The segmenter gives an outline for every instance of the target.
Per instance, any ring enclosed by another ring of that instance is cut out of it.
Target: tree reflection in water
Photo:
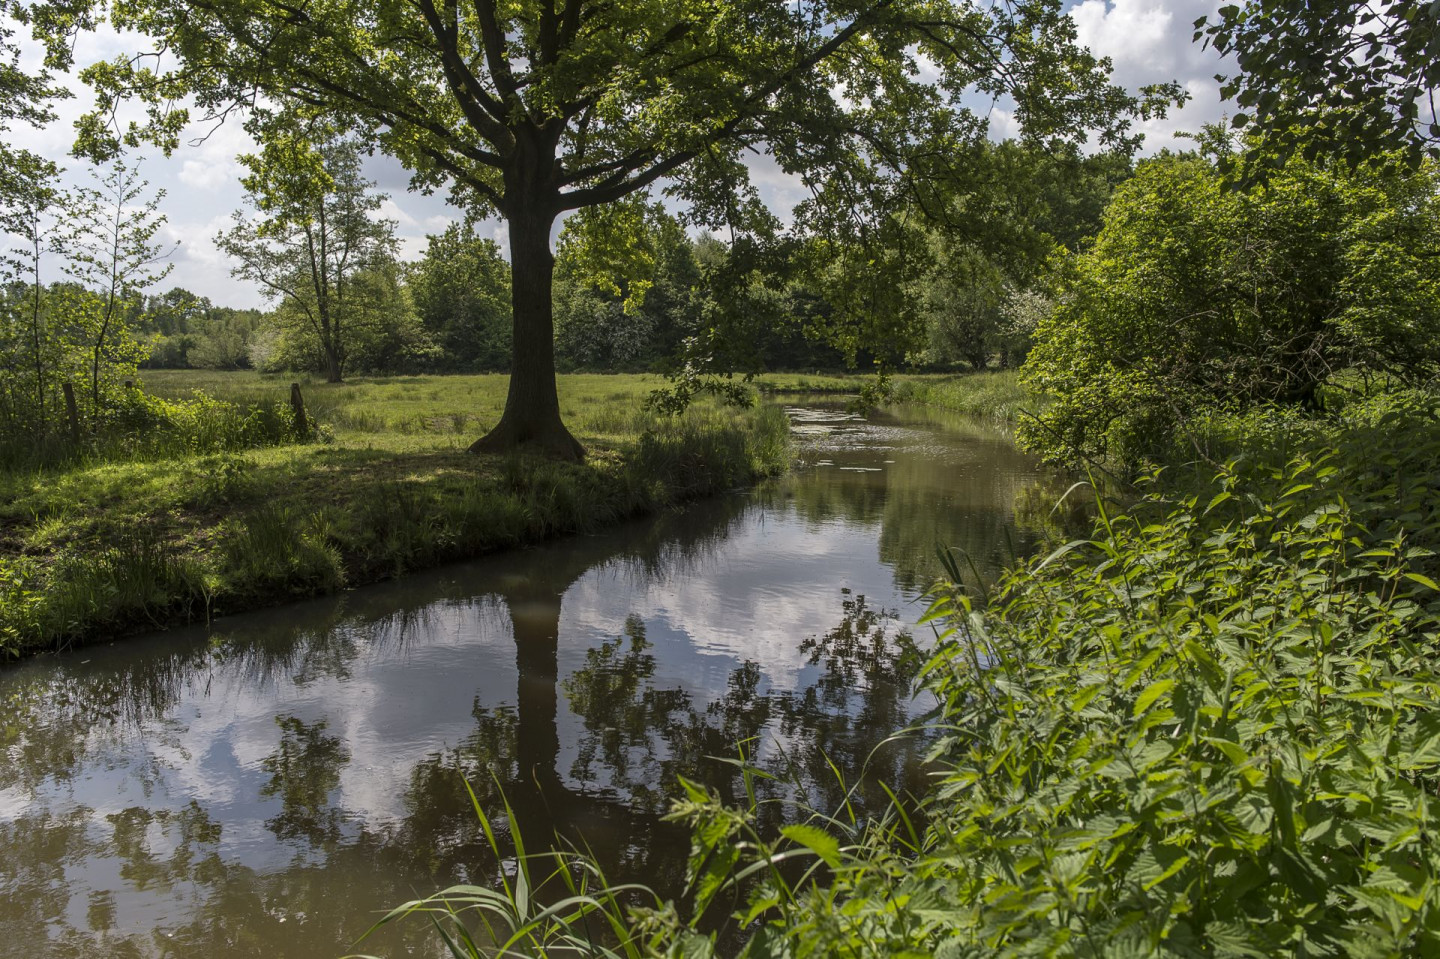
[[[339,786],[341,769],[349,760],[349,752],[340,739],[326,734],[327,722],[307,723],[294,716],[279,716],[275,721],[281,732],[281,739],[275,751],[261,762],[261,767],[271,774],[270,780],[259,790],[261,798],[280,797],[281,811],[266,822],[266,826],[281,840],[305,839],[312,844],[332,844],[340,838],[342,812],[330,804],[330,794]]]
[[[0,956],[335,956],[389,906],[453,882],[493,883],[499,871],[463,785],[468,781],[498,828],[508,799],[532,849],[554,835],[592,850],[615,881],[640,880],[669,895],[681,890],[689,837],[663,817],[681,774],[739,803],[745,788],[733,760],[740,745],[759,770],[762,828],[794,813],[791,802],[868,816],[890,801],[878,783],[919,789],[923,743],[917,738],[876,746],[920,717],[910,691],[925,654],[895,611],[929,576],[936,543],[959,544],[982,562],[1006,558],[1016,497],[1034,477],[1001,440],[971,438],[953,454],[905,455],[905,443],[935,443],[930,433],[882,422],[859,463],[872,472],[812,471],[751,495],[728,497],[610,535],[583,538],[243,619],[233,630],[185,634],[19,667],[0,676]],[[399,957],[433,953],[424,924],[387,928],[365,951]],[[800,629],[756,617],[792,614]],[[751,594],[771,597],[763,615]]]

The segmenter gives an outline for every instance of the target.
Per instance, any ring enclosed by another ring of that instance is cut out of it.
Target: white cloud
[[[215,163],[196,160],[185,160],[177,176],[177,180],[186,187],[199,190],[214,190],[226,185],[238,176],[241,168],[238,163],[230,162]]]
[[[995,140],[1004,140],[1010,138],[1018,137],[1021,131],[1020,124],[1013,111],[992,107],[989,116],[989,136]]]
[[[1079,42],[1098,55],[1110,58],[1114,66],[1114,81],[1132,90],[1150,84],[1177,80],[1191,95],[1190,102],[1164,119],[1143,122],[1137,127],[1146,134],[1147,153],[1166,147],[1186,148],[1190,143],[1174,135],[1180,131],[1197,132],[1204,124],[1219,121],[1225,112],[1214,75],[1226,72],[1227,64],[1212,51],[1192,42],[1193,22],[1201,16],[1214,16],[1220,4],[1215,0],[1083,0],[1069,10],[1076,23]]]
[[[381,219],[387,219],[395,222],[398,226],[407,228],[420,227],[419,222],[402,208],[393,198],[387,197],[380,204],[377,214]]]

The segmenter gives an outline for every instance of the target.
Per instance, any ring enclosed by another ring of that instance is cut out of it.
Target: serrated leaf
[[[788,839],[812,851],[829,866],[838,869],[841,865],[840,846],[839,841],[825,831],[813,826],[800,824],[783,827],[780,832]]]

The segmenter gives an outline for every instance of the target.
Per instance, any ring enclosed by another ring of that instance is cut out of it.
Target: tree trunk
[[[502,452],[521,447],[530,448],[567,460],[582,460],[585,451],[561,421],[557,394],[554,355],[552,286],[554,261],[549,238],[555,216],[539,204],[523,204],[509,217],[512,277],[513,345],[510,382],[505,409],[497,426],[470,447],[472,453]]]
[[[343,383],[343,369],[334,347],[328,342],[324,345],[326,354],[327,376],[327,383]]]
[[[78,413],[73,387],[69,382],[62,383],[62,389],[66,410],[69,437],[72,444],[79,444],[80,435]]]

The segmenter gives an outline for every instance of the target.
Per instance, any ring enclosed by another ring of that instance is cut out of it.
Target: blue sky
[[[1175,131],[1193,131],[1225,114],[1213,76],[1223,68],[1214,55],[1191,43],[1193,20],[1218,9],[1218,0],[1085,0],[1069,4],[1084,44],[1114,61],[1116,81],[1131,87],[1172,79],[1182,82],[1193,96],[1186,108],[1145,126],[1147,153],[1175,143]],[[168,218],[163,235],[174,246],[173,271],[163,286],[180,285],[226,306],[261,306],[265,301],[258,288],[230,277],[230,264],[214,243],[216,233],[228,226],[232,212],[243,204],[235,157],[253,147],[237,123],[217,129],[203,144],[184,147],[169,158],[147,153],[141,170],[154,187],[167,191],[161,208]],[[383,214],[396,222],[405,256],[419,256],[427,234],[441,231],[461,215],[442,195],[425,196],[408,191],[408,175],[398,163],[378,156],[369,163],[369,174],[390,197]],[[60,104],[60,121],[43,130],[11,130],[11,141],[61,161],[80,182],[88,176],[83,164],[66,157],[73,137],[72,122],[89,103],[81,84],[73,82],[77,97]],[[801,198],[795,184],[772,163],[758,157],[751,172],[767,201],[780,212]],[[80,38],[76,62],[83,64],[137,49],[139,38],[103,32]],[[1004,136],[1010,126],[1008,116],[998,109],[992,116],[992,135]],[[504,225],[492,220],[481,228],[504,243]]]

